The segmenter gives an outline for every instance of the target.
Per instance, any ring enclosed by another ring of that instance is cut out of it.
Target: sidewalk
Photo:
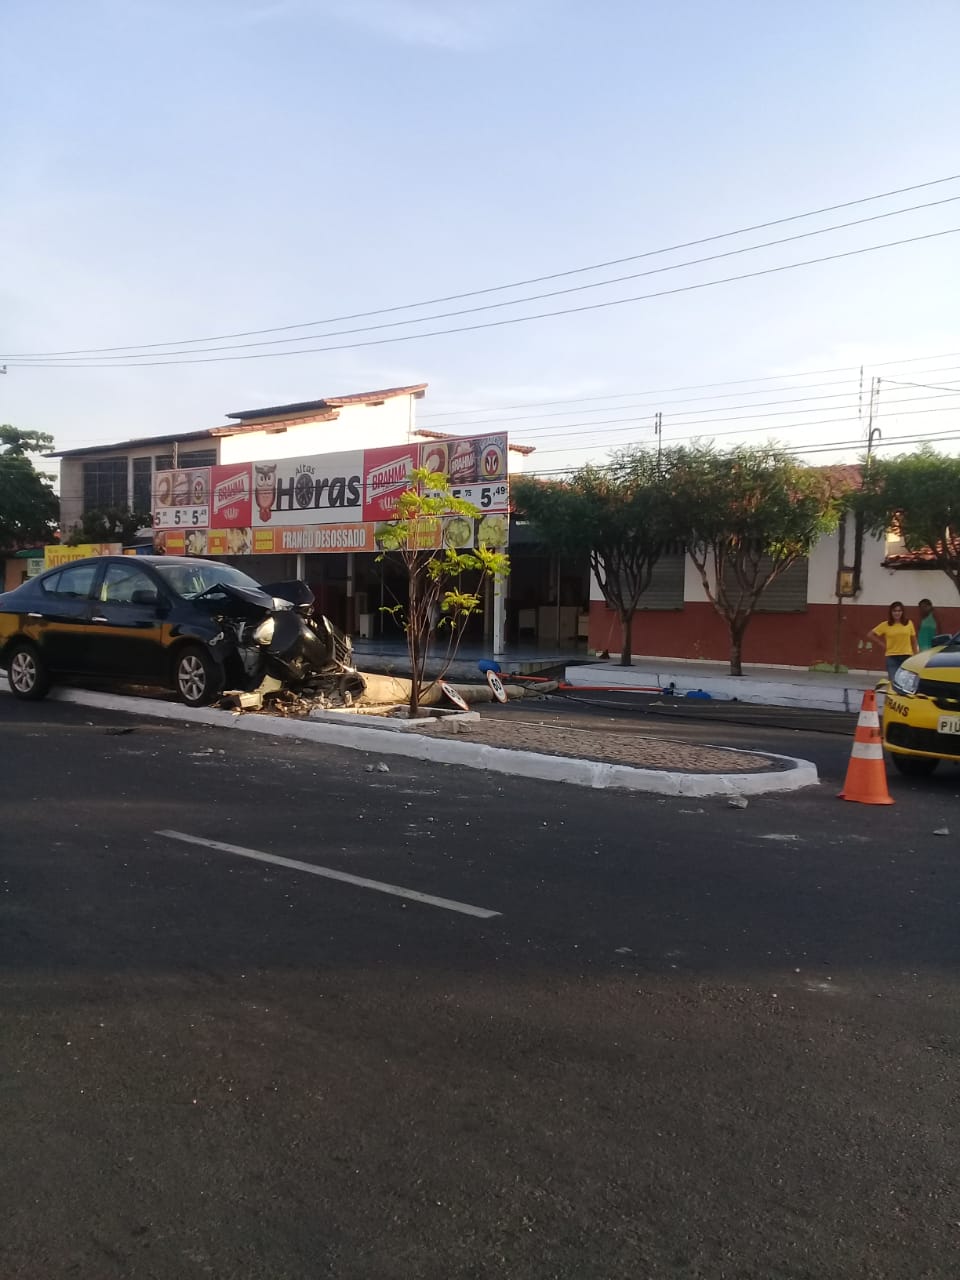
[[[882,672],[861,670],[844,673],[814,672],[798,668],[757,665],[744,666],[744,677],[731,677],[726,663],[642,657],[634,657],[633,667],[622,668],[615,659],[598,663],[571,665],[566,668],[565,680],[572,686],[585,689],[592,687],[611,690],[661,690],[682,697],[698,694],[708,695],[711,699],[755,704],[850,712],[859,710],[864,689],[873,688],[883,676]]]

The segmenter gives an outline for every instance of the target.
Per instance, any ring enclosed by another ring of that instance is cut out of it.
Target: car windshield
[[[159,564],[154,567],[163,580],[175,593],[184,598],[192,599],[217,586],[229,586],[258,591],[262,590],[258,583],[247,575],[229,565],[198,561],[190,564],[178,563]]]

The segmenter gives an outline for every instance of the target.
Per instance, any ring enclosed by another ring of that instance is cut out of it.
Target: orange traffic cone
[[[894,804],[888,789],[875,691],[867,689],[864,694],[843,791],[838,796],[842,799],[866,804],[885,805]]]

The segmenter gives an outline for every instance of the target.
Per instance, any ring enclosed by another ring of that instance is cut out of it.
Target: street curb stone
[[[387,733],[382,730],[313,721],[294,720],[250,714],[240,715],[208,708],[189,708],[182,704],[78,689],[56,688],[48,695],[56,700],[133,715],[184,722],[305,741],[375,754],[402,756],[523,777],[600,789],[623,789],[672,796],[700,797],[765,794],[790,791],[818,784],[817,766],[803,759],[766,753],[760,758],[776,760],[782,767],[776,770],[751,773],[694,773],[652,769],[523,751],[440,738]],[[737,754],[760,754],[737,750]]]

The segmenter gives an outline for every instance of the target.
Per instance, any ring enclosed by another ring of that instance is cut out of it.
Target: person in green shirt
[[[918,645],[920,650],[926,650],[934,647],[934,638],[938,633],[938,625],[933,610],[932,602],[927,598],[919,600],[918,607],[920,618],[918,630]]]

